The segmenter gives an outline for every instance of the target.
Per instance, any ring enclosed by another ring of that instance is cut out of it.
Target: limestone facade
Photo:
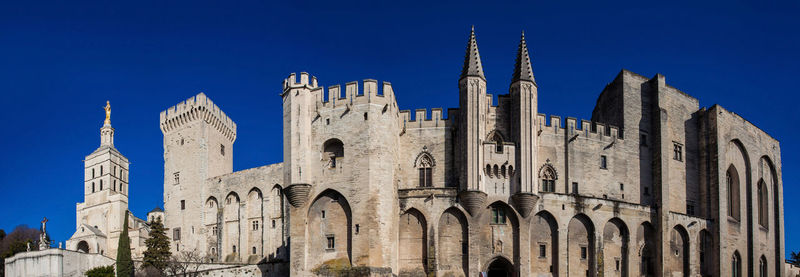
[[[128,210],[129,176],[130,164],[127,158],[120,153],[114,146],[114,130],[110,122],[110,106],[106,106],[107,116],[104,124],[101,129],[101,142],[98,148],[84,158],[84,202],[76,203],[76,231],[66,243],[66,249],[88,253],[97,253],[110,257],[116,258],[119,238],[122,231],[125,214]],[[141,258],[145,249],[144,243],[148,236],[149,230],[148,222],[136,217],[131,213],[128,218],[129,237],[131,242],[131,252],[133,258]]]
[[[738,115],[719,106],[700,108],[698,100],[667,84],[664,75],[647,78],[624,69],[602,91],[589,121],[538,114],[538,92],[524,35],[521,40],[508,94],[499,94],[497,104],[488,92],[474,32],[470,34],[463,70],[459,82],[459,109],[400,110],[391,84],[370,79],[325,88],[307,73],[291,74],[283,82],[283,163],[233,172],[232,157],[237,125],[203,92],[160,113],[160,126],[164,136],[164,215],[174,251],[199,251],[214,261],[235,263],[284,262],[293,276],[307,276],[344,265],[372,275],[422,276],[433,273],[439,276],[475,276],[480,272],[509,276],[752,276],[759,273],[783,276],[784,246],[780,145],[778,141]]]

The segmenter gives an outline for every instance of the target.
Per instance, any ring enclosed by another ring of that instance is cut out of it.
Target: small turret
[[[521,36],[510,87],[511,103],[510,115],[511,123],[509,127],[511,136],[517,145],[516,149],[515,176],[512,176],[512,187],[516,187],[516,192],[513,197],[515,206],[523,216],[528,217],[538,199],[536,192],[538,179],[534,173],[537,167],[537,158],[538,140],[536,139],[538,126],[536,122],[538,114],[538,91],[534,78],[530,59],[523,31]]]
[[[460,197],[461,201],[470,214],[476,215],[486,199],[486,194],[482,185],[483,172],[480,165],[483,161],[481,143],[481,139],[486,133],[486,117],[487,110],[486,82],[478,49],[473,25],[471,30],[466,50],[464,65],[459,83],[459,112],[457,120],[457,144],[459,154],[456,158],[458,166],[458,181],[462,190]]]

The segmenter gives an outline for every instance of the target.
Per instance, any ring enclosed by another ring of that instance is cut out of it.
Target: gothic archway
[[[491,261],[487,266],[486,270],[488,277],[510,277],[515,276],[514,267],[512,263],[502,256],[498,256]]]

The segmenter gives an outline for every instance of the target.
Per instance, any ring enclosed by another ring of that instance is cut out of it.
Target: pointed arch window
[[[541,185],[540,190],[543,192],[555,192],[555,181],[557,178],[556,173],[554,169],[551,165],[547,164],[540,170]]]
[[[728,207],[728,215],[736,220],[740,220],[740,196],[739,183],[738,172],[732,164],[726,172],[727,193]]]
[[[731,276],[734,277],[741,277],[741,261],[738,252],[734,252],[731,262]]]
[[[768,228],[768,214],[767,201],[768,203],[767,194],[767,190],[766,185],[763,180],[759,180],[758,184],[757,193],[758,219],[759,225],[765,228]]]
[[[503,153],[503,139],[499,132],[495,131],[491,133],[490,141],[495,144],[495,152],[498,153]]]
[[[416,166],[418,170],[419,178],[419,187],[433,187],[432,177],[433,171],[435,165],[432,156],[426,152],[422,152],[418,157]]]

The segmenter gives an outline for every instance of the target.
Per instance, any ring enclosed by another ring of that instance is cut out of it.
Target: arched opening
[[[206,238],[207,244],[210,248],[211,258],[214,259],[219,260],[216,250],[218,246],[219,240],[218,241],[219,233],[219,223],[222,219],[219,217],[219,213],[220,209],[216,198],[212,196],[206,200],[204,207],[204,224],[206,228],[208,234]]]
[[[728,216],[732,217],[733,219],[740,220],[740,194],[739,175],[737,170],[734,165],[730,165],[726,172],[727,194],[728,212]]]
[[[713,252],[713,239],[709,231],[702,229],[699,234],[699,246],[698,248],[699,252],[699,256],[700,270],[701,276],[712,276],[713,273],[711,268]]]
[[[652,277],[656,276],[656,266],[655,262],[656,258],[655,245],[655,230],[649,222],[643,222],[637,229],[637,246],[639,250],[639,266],[640,276]]]
[[[223,208],[223,219],[224,225],[221,229],[225,232],[218,235],[222,236],[223,249],[230,249],[231,251],[225,257],[225,262],[240,262],[240,255],[236,250],[236,246],[239,242],[240,234],[240,199],[237,193],[231,192],[225,197],[225,204]]]
[[[557,222],[553,216],[547,211],[541,211],[534,216],[531,223],[530,234],[531,272],[533,276],[556,276],[558,272],[558,227]]]
[[[734,277],[740,277],[742,276],[741,267],[741,259],[740,255],[738,251],[735,251],[732,257],[731,262],[731,276]]]
[[[768,201],[767,196],[768,194],[766,185],[763,179],[760,179],[757,185],[757,200],[758,218],[758,222],[761,227],[769,229],[768,213],[768,209],[767,205]]]
[[[427,274],[427,223],[423,215],[417,209],[410,209],[400,216],[399,229],[399,248],[400,275],[419,276],[423,276]]]
[[[578,214],[570,220],[568,227],[568,276],[595,276],[595,243],[594,226],[590,219],[585,214]]]
[[[782,207],[781,200],[779,193],[779,184],[776,171],[774,165],[769,157],[763,155],[762,159],[766,170],[762,175],[769,179],[764,181],[768,186],[772,188],[772,203],[771,203],[773,215],[773,236],[775,245],[774,246],[774,256],[775,262],[774,266],[775,270],[775,276],[781,276],[784,262],[781,258],[781,240],[783,237],[780,232],[781,228],[782,220],[780,208]]]
[[[77,245],[77,251],[85,253],[89,253],[89,246],[87,242],[85,241],[80,241]]]
[[[613,218],[606,223],[603,232],[603,240],[601,252],[603,256],[603,264],[604,276],[627,276],[628,274],[627,268],[628,262],[628,247],[629,239],[628,230],[623,221],[618,218]]]
[[[519,258],[519,220],[516,213],[511,206],[504,202],[500,201],[496,201],[487,207],[486,212],[482,214],[480,228],[482,229],[480,243],[484,249],[490,249],[490,253],[497,255],[502,255],[509,258],[514,265],[518,264]]]
[[[248,194],[246,205],[248,226],[247,238],[247,242],[251,249],[252,250],[247,260],[247,263],[257,263],[262,257],[261,248],[263,244],[263,228],[265,227],[263,223],[263,196],[261,191],[257,188],[252,188]]]
[[[665,272],[672,272],[673,277],[675,275],[689,276],[689,241],[688,234],[682,225],[675,225],[670,234],[670,249],[668,263],[665,267]]]
[[[495,144],[495,152],[498,153],[503,153],[503,142],[504,140],[502,136],[497,130],[493,131],[489,134],[488,141],[489,141]]]
[[[759,260],[759,277],[768,277],[768,268],[767,261],[766,257],[762,255],[760,259]]]
[[[508,277],[515,276],[513,264],[504,257],[496,257],[488,266],[486,270],[488,277]]]
[[[733,139],[728,144],[725,159],[728,164],[735,167],[737,171],[735,175],[731,177],[732,181],[736,184],[736,197],[733,204],[736,206],[736,215],[734,218],[739,221],[739,224],[728,224],[728,232],[735,235],[743,230],[746,235],[746,244],[751,246],[756,245],[754,242],[754,229],[759,227],[755,224],[756,220],[758,208],[754,206],[756,200],[753,194],[757,189],[753,187],[752,180],[752,169],[748,153],[742,142],[737,139]],[[746,275],[751,276],[755,276],[756,262],[758,259],[754,254],[753,247],[747,247],[746,254],[746,262],[745,269],[747,270]],[[740,210],[744,210],[746,218],[740,219]],[[744,200],[745,208],[740,207],[741,200]]]
[[[270,257],[277,258],[281,252],[280,248],[286,247],[284,231],[284,214],[285,212],[281,186],[276,184],[272,189],[267,203],[268,207],[264,209],[268,211],[270,219],[269,223],[265,222],[264,228],[270,230],[268,231],[271,235],[266,238],[270,241],[264,246],[267,247],[264,254]]]
[[[328,189],[319,194],[309,208],[307,218],[308,222],[307,227],[307,253],[314,253],[315,257],[307,262],[313,263],[309,268],[314,268],[320,263],[341,264],[351,265],[352,260],[351,253],[351,246],[352,236],[351,232],[352,220],[352,213],[348,202],[345,197],[335,190]]]
[[[444,276],[452,275],[453,276],[469,276],[467,272],[468,268],[468,235],[467,218],[461,211],[455,208],[449,208],[441,215],[438,225],[438,234],[437,257],[438,273]]]
[[[344,157],[343,144],[341,140],[333,138],[326,141],[323,145],[323,159],[328,160],[328,168],[336,168],[339,161]]]

